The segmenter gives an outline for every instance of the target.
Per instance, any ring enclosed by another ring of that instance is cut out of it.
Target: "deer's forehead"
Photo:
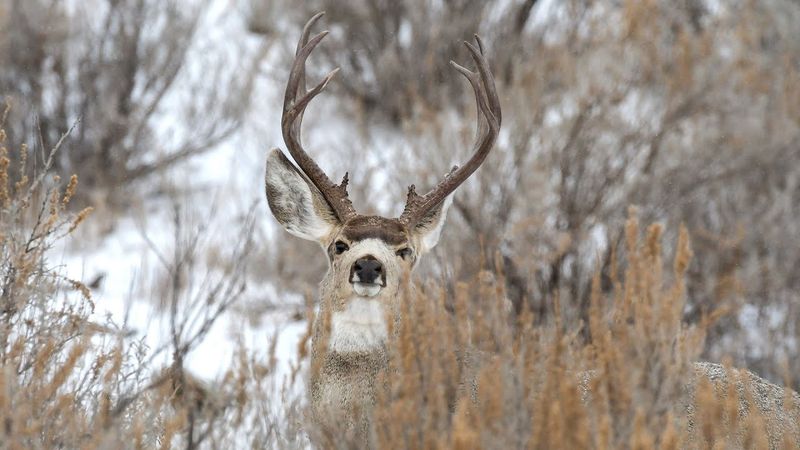
[[[389,219],[377,216],[361,216],[351,220],[343,227],[342,232],[345,238],[352,242],[356,242],[371,239],[375,239],[386,243],[393,246],[400,245],[409,241],[409,237],[405,226],[395,219]]]

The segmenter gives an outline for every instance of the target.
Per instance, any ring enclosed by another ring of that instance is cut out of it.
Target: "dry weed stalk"
[[[88,208],[74,215],[65,210],[77,187],[78,179],[73,176],[66,188],[62,190],[58,178],[49,173],[53,158],[65,139],[52,149],[32,180],[27,177],[25,146],[19,146],[18,176],[12,176],[4,132],[0,130],[0,228],[2,235],[0,242],[0,378],[3,427],[0,431],[3,448],[52,448],[58,446],[87,446],[105,433],[92,433],[100,416],[92,406],[100,392],[100,374],[105,371],[118,375],[128,369],[113,364],[109,356],[115,347],[113,340],[93,340],[92,325],[88,318],[94,307],[89,289],[79,281],[65,279],[50,262],[46,255],[57,240],[69,235],[91,212]]]
[[[124,341],[125,332],[114,324],[96,324],[89,317],[95,308],[90,289],[81,282],[63,277],[58,266],[53,266],[48,255],[56,241],[70,235],[91,212],[91,207],[70,215],[66,210],[77,189],[78,177],[72,176],[64,189],[60,185],[60,178],[49,171],[68,131],[35,170],[36,176],[30,181],[22,167],[14,180],[6,157],[2,162],[3,197],[0,217],[3,233],[0,251],[0,384],[3,388],[3,419],[2,436],[3,448],[120,448],[136,442],[139,447],[168,446],[176,429],[187,436],[186,428],[174,428],[188,422],[194,408],[176,407],[170,404],[176,393],[154,389],[166,383],[149,381],[150,373],[144,357],[146,351],[139,343]],[[8,151],[3,145],[4,158]],[[18,159],[25,165],[25,157]]]

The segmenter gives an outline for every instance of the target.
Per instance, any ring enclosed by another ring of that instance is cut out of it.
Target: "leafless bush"
[[[319,50],[319,58],[332,66],[340,66],[343,74],[334,88],[344,97],[353,100],[366,116],[375,114],[391,121],[397,122],[431,108],[437,109],[453,100],[460,104],[462,97],[456,94],[463,86],[454,81],[447,63],[461,46],[461,42],[489,25],[486,15],[491,10],[489,2],[470,0],[440,2],[415,1],[361,1],[349,2],[321,1],[307,2],[293,11],[291,18],[301,25],[317,11],[326,11],[326,23],[330,26],[331,36]]]
[[[227,41],[227,48],[207,38],[208,30],[226,17],[211,17],[207,1],[90,1],[70,6],[46,1],[21,1],[4,0],[0,6],[0,100],[14,102],[15,107],[6,124],[9,136],[16,141],[28,143],[33,156],[53,146],[62,132],[80,118],[83,124],[70,137],[70,151],[61,153],[55,161],[54,168],[79,175],[85,188],[103,187],[122,199],[121,190],[129,183],[215,146],[237,129],[247,107],[256,67],[266,47],[249,45],[247,37]]]

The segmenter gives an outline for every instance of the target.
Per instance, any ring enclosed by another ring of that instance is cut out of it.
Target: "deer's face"
[[[334,312],[346,310],[350,302],[357,301],[377,301],[383,305],[390,305],[397,296],[401,284],[418,262],[420,257],[432,248],[437,243],[444,220],[446,208],[450,202],[449,197],[411,228],[399,220],[376,216],[357,215],[342,223],[313,186],[312,187],[278,149],[270,154],[267,164],[266,188],[269,204],[275,218],[291,233],[299,237],[318,242],[324,250],[329,263],[329,269],[323,288],[332,291],[332,307]]]
[[[400,279],[410,271],[414,264],[414,254],[413,245],[405,228],[395,221],[380,217],[362,217],[353,219],[341,227],[326,247],[330,265],[330,276],[337,288],[337,293],[343,297],[360,297],[365,298],[386,297],[396,294],[399,286]]]

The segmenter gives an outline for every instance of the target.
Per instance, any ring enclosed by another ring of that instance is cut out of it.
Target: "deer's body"
[[[316,416],[328,418],[336,417],[348,420],[371,407],[376,386],[376,378],[380,370],[386,366],[385,352],[375,351],[355,352],[345,353],[328,351],[312,353],[313,364],[320,364],[310,376],[310,399],[312,403],[312,410]]]
[[[766,434],[769,448],[773,449],[792,448],[800,448],[800,394],[769,382],[746,370],[727,368],[722,365],[706,362],[695,362],[693,366],[693,373],[687,379],[683,408],[687,411],[691,434],[689,439],[702,449],[702,430],[694,426],[697,419],[697,405],[696,400],[698,387],[705,379],[709,382],[718,400],[723,400],[732,391],[736,392],[741,422],[747,421],[748,416],[757,416],[757,420],[763,422],[763,430]],[[745,427],[740,427],[732,432],[726,448],[753,448],[747,444]],[[733,389],[728,389],[731,382]]]
[[[404,211],[398,219],[356,214],[347,194],[347,175],[340,184],[333,183],[303,149],[300,137],[300,125],[304,111],[309,102],[324,89],[338,69],[331,72],[315,88],[305,91],[305,60],[326,34],[321,33],[309,39],[310,29],[322,14],[318,14],[307,23],[298,45],[285,96],[282,123],[283,136],[289,151],[299,169],[279,150],[275,149],[267,156],[266,193],[271,212],[288,232],[305,239],[318,242],[327,254],[329,269],[321,284],[319,313],[314,323],[309,386],[312,411],[318,419],[338,421],[345,427],[353,413],[363,412],[373,404],[378,374],[388,363],[385,346],[392,321],[398,320],[400,288],[421,257],[437,244],[453,191],[481,165],[497,138],[501,121],[500,105],[480,40],[477,46],[466,44],[478,69],[476,73],[452,63],[469,81],[476,95],[479,133],[472,156],[462,168],[454,168],[431,192],[419,196],[411,185]],[[740,377],[738,382],[755,389],[752,399],[758,409],[771,415],[769,421],[770,442],[780,442],[781,436],[793,436],[800,446],[800,398],[747,373],[749,377]],[[694,387],[703,376],[716,385],[724,385],[726,377],[719,372],[719,366],[697,362],[694,377],[687,377],[688,412],[691,418]],[[777,413],[779,403],[784,397],[798,399],[796,407]]]

